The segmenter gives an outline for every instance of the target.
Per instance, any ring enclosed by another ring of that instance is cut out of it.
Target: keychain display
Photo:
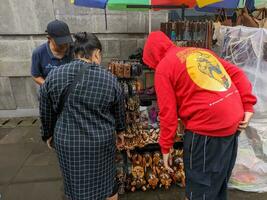
[[[142,70],[143,66],[139,61],[133,60],[124,60],[112,59],[108,65],[108,70],[112,73],[119,78],[128,78],[140,76],[142,74]]]
[[[211,21],[177,21],[173,22],[161,23],[161,31],[165,33],[177,46],[187,47],[191,47],[206,48],[210,49],[212,44],[212,39],[213,31],[212,26],[213,28],[213,22]]]

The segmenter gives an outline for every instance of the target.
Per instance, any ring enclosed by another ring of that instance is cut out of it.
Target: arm
[[[235,65],[230,63],[223,59],[220,59],[220,61],[231,78],[231,79],[235,85],[240,94],[243,105],[244,111],[247,112],[253,113],[254,111],[253,107],[256,103],[257,101],[256,97],[252,94],[252,87],[250,82],[244,72],[239,68]]]
[[[117,135],[116,141],[116,145],[118,149],[120,149],[124,147],[124,133],[123,133],[126,127],[125,116],[125,108],[124,95],[120,86],[119,83],[116,83],[115,90],[115,100],[112,109],[113,115],[114,113],[115,123],[115,127]]]
[[[44,82],[44,78],[42,76],[41,69],[40,58],[38,54],[38,52],[34,51],[32,55],[32,56],[31,73],[34,81],[39,85],[42,85]]]
[[[45,81],[43,77],[39,76],[40,77],[34,77],[33,75],[33,80],[39,85],[45,84],[44,83]]]
[[[53,136],[54,128],[57,118],[57,116],[52,106],[52,102],[49,96],[49,80],[48,80],[41,86],[40,91],[40,108],[39,106],[40,111],[41,127],[41,132],[42,138],[45,142],[46,141],[52,136]]]
[[[120,83],[116,83],[115,88],[115,98],[112,110],[115,118],[115,128],[118,133],[124,131],[126,127],[125,118],[125,108],[124,95],[120,85],[118,84]]]
[[[175,91],[169,78],[166,74],[156,73],[155,76],[155,85],[157,96],[159,108],[160,112],[159,111],[160,123],[160,137],[159,141],[161,148],[162,153],[164,154],[168,154],[170,150],[173,146],[176,133],[178,125],[177,104],[176,102]]]

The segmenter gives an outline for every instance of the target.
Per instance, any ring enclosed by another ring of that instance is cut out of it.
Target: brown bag
[[[265,7],[264,9],[260,9],[255,17],[255,19],[258,23],[260,28],[267,28],[267,10]]]
[[[254,16],[249,15],[247,8],[244,8],[239,16],[238,15],[237,21],[237,25],[241,25],[249,27],[254,27],[258,28],[259,27],[259,23],[257,22],[256,18],[252,17]]]
[[[221,23],[221,25],[228,26],[233,26],[232,20],[230,19],[228,19],[225,9],[220,9],[217,21],[220,21]]]

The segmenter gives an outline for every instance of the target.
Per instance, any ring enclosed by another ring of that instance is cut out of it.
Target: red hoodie
[[[159,112],[161,130],[159,142],[163,153],[168,153],[173,144],[178,124],[178,117],[180,117],[186,128],[198,134],[212,136],[222,137],[232,135],[237,131],[240,121],[242,121],[244,116],[244,111],[253,112],[253,106],[256,102],[256,97],[252,95],[252,88],[250,83],[243,71],[236,66],[220,58],[212,52],[206,49],[194,48],[182,48],[175,46],[169,38],[164,33],[157,31],[150,34],[144,47],[143,60],[147,65],[155,70],[155,85],[160,113]]]

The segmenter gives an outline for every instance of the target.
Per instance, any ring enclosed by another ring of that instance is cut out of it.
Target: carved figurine
[[[140,188],[144,191],[146,191],[146,182],[144,178],[144,169],[143,167],[139,165],[134,165],[136,166],[132,166],[132,175],[131,190],[133,193],[136,189],[140,189]],[[139,163],[139,159],[136,159],[134,164]],[[138,157],[141,155],[136,156]]]
[[[152,168],[147,168],[145,176],[148,183],[147,188],[150,188],[155,189],[157,186],[159,182],[159,180],[154,169],[153,171]]]
[[[165,189],[169,189],[170,185],[171,187],[172,180],[169,174],[166,170],[163,170],[159,176],[160,180],[160,187],[162,187],[162,185]]]
[[[135,166],[142,166],[143,160],[142,156],[139,154],[136,153],[132,155],[132,165]]]
[[[179,166],[179,172],[181,183],[181,187],[185,187],[186,183],[185,185],[185,177],[184,164],[182,161]]]
[[[119,190],[118,188],[118,193],[120,194],[124,194],[125,192],[126,175],[123,171],[123,169],[119,169],[117,173],[117,179]]]
[[[145,152],[147,153],[144,153],[143,158],[143,166],[145,170],[149,168],[152,169],[153,166],[152,165],[153,159],[152,161],[152,156],[149,152]]]

